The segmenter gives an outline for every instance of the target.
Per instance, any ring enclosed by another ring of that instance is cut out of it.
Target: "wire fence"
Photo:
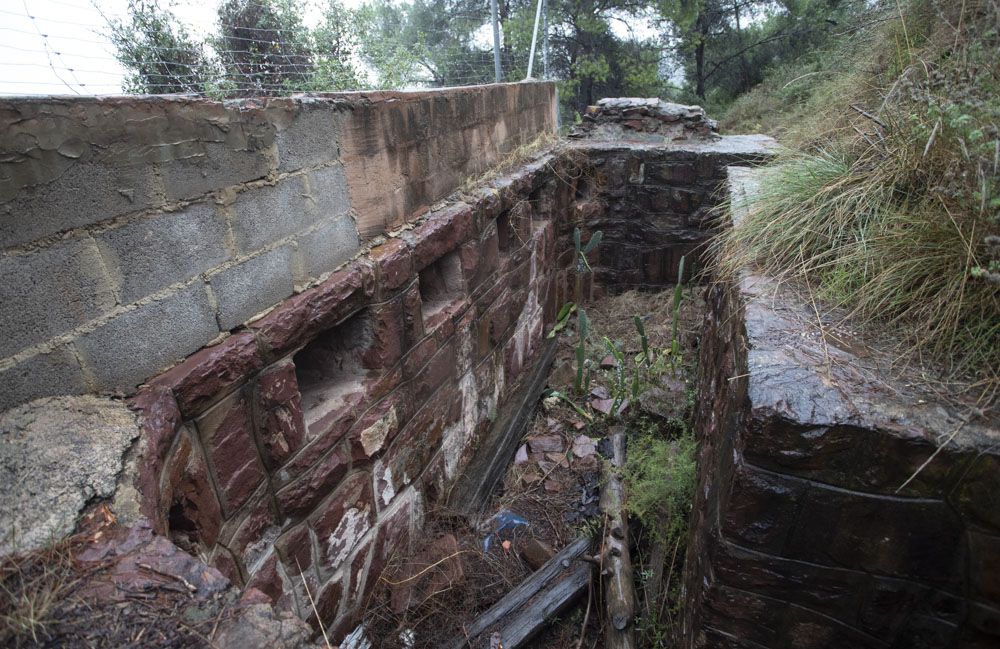
[[[469,3],[465,10],[442,13],[432,0],[399,6],[387,1],[351,7],[317,1],[256,3],[244,0],[175,1],[111,0],[0,0],[0,95],[113,95],[125,92],[157,94],[185,93],[227,97],[384,88],[395,89],[482,84],[496,81],[493,29],[489,3]],[[507,16],[507,25],[517,26],[518,34],[501,32],[498,56],[503,80],[524,79],[530,51],[524,34],[532,32],[523,15],[535,16],[534,0],[517,16]],[[533,77],[547,76],[544,25],[539,32]]]

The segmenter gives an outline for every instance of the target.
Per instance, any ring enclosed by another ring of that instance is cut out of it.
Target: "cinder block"
[[[161,174],[166,200],[172,201],[196,198],[210,192],[234,185],[266,177],[273,167],[272,155],[266,150],[266,140],[273,136],[273,126],[235,124],[229,134],[222,134],[221,141],[203,140],[189,143],[193,150],[189,156],[176,158],[162,165]],[[248,128],[259,133],[246,133]]]
[[[237,265],[220,271],[210,276],[209,282],[217,299],[219,327],[224,330],[229,330],[243,323],[254,315],[271,307],[292,294],[294,282],[291,266],[293,252],[291,246],[284,246],[249,259]]]
[[[66,346],[61,346],[50,352],[36,354],[5,370],[0,371],[0,411],[41,397],[82,393],[87,390],[80,365],[74,353]]]
[[[315,211],[308,203],[302,176],[297,176],[281,179],[276,185],[252,188],[239,194],[232,207],[234,213],[232,224],[237,249],[242,253],[251,253],[279,240],[304,229],[316,221]]]
[[[101,315],[116,306],[115,297],[96,245],[90,237],[79,237],[55,243],[51,246],[22,255],[0,254],[0,303],[3,307],[0,317],[0,358],[9,356],[30,346],[64,333]]]
[[[122,278],[121,298],[123,303],[131,303],[177,282],[183,281],[223,263],[228,257],[225,242],[227,227],[224,218],[216,213],[213,206],[205,203],[196,203],[179,212],[159,214],[152,217],[128,223],[120,227],[96,235],[97,243],[108,262],[117,266]]]
[[[218,335],[216,320],[204,283],[196,282],[159,300],[143,304],[132,310],[119,315],[90,332],[80,336],[76,342],[90,371],[97,379],[97,388],[130,390],[147,378],[196,351]]]
[[[344,110],[331,102],[325,102],[315,105],[299,104],[297,112],[290,123],[279,130],[276,137],[280,172],[292,171],[333,161],[339,158],[339,144],[341,136]]]
[[[359,238],[357,229],[353,220],[349,215],[343,214],[322,225],[315,230],[298,238],[299,253],[303,262],[302,267],[310,278],[314,278],[332,270],[352,258],[359,248]]]
[[[66,230],[96,223],[131,212],[161,204],[154,168],[144,166],[139,168],[122,165],[119,160],[72,161],[51,150],[40,154],[42,159],[32,166],[25,164],[9,166],[14,169],[4,172],[14,174],[13,186],[0,196],[8,201],[0,206],[0,247],[25,243]],[[52,178],[39,178],[35,167],[52,165],[61,170],[62,174]]]
[[[315,212],[316,219],[323,219],[338,215],[347,213],[351,207],[348,190],[348,186],[343,165],[337,164],[332,166],[317,170],[308,174],[310,194],[313,200],[312,208]]]

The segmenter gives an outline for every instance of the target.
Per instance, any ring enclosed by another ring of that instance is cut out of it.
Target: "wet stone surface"
[[[709,290],[698,386],[699,479],[684,583],[690,604],[685,616],[685,647],[992,647],[1000,645],[1000,598],[993,575],[1000,530],[995,512],[1000,491],[1000,422],[956,401],[945,402],[920,386],[927,383],[905,374],[889,378],[889,357],[831,322],[819,325],[811,307],[787,287],[748,273],[735,285],[715,285]]]

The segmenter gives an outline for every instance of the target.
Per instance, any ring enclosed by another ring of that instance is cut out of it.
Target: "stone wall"
[[[718,220],[714,209],[723,201],[727,166],[735,164],[754,164],[764,161],[773,154],[774,140],[760,136],[731,136],[673,143],[668,145],[630,144],[617,140],[586,140],[573,148],[586,154],[593,169],[579,181],[578,192],[581,199],[586,199],[586,212],[580,216],[586,231],[603,231],[604,241],[590,259],[597,284],[608,290],[619,291],[628,288],[658,289],[676,282],[680,257],[686,256],[685,282],[700,270],[708,241]],[[568,253],[574,252],[570,242]]]
[[[358,621],[362,606],[392,554],[405,553],[428,507],[437,501],[471,454],[506,397],[514,391],[565,294],[556,281],[557,216],[574,214],[575,187],[558,179],[577,176],[569,161],[548,155],[460,201],[430,212],[413,227],[381,242],[317,285],[296,295],[218,344],[204,349],[149,382],[133,401],[143,423],[143,442],[136,480],[143,514],[153,521],[155,529],[201,555],[233,581],[255,587],[309,618],[308,586],[332,637],[338,639]],[[572,220],[560,219],[561,239]]]
[[[560,306],[572,298],[574,281],[572,232],[606,209],[606,201],[591,194],[586,184],[603,157],[578,149],[548,153],[422,217],[412,226],[374,241],[371,249],[314,287],[282,302],[275,309],[150,381],[133,401],[145,429],[136,480],[143,511],[158,530],[202,555],[233,580],[257,588],[306,617],[312,615],[304,584],[317,597],[320,614],[337,640],[358,621],[365,599],[393,554],[406,552],[428,509],[441,502],[526,374]],[[734,158],[711,156],[709,177],[718,178],[718,165]],[[609,217],[608,232],[628,226]],[[631,219],[624,206],[617,219]]]
[[[761,277],[746,275],[738,285],[713,284],[703,338],[698,389],[699,478],[686,568],[683,646],[721,648],[936,647],[996,647],[1000,642],[1000,426],[968,407],[946,402],[924,389],[920,377],[885,378],[891,358],[829,321],[820,329],[811,306],[789,290]],[[732,172],[737,193],[752,185],[746,172]]]
[[[88,392],[130,392],[145,379],[217,339],[353,258],[369,238],[419,216],[470,176],[478,174],[514,148],[555,130],[554,85],[543,83],[524,83],[413,93],[355,93],[314,97],[226,102],[166,97],[0,99],[0,322],[0,410],[42,396]]]

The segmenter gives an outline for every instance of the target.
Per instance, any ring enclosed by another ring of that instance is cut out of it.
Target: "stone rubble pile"
[[[589,106],[583,116],[583,121],[572,129],[570,138],[594,137],[604,139],[661,140],[717,139],[718,123],[707,117],[703,108],[667,102],[657,98],[606,98],[598,101],[597,106]]]

